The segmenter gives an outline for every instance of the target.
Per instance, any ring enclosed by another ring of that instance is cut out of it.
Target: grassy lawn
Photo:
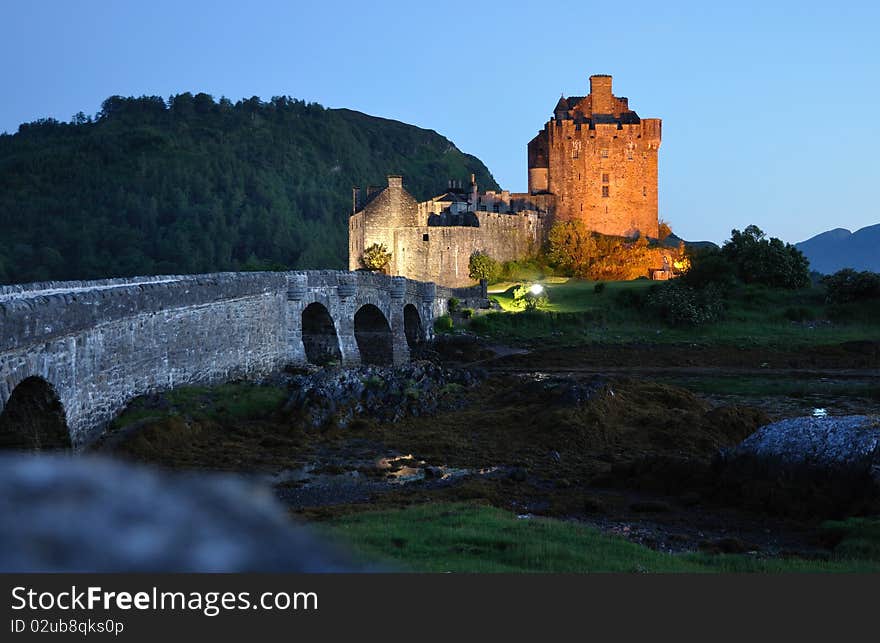
[[[614,294],[624,290],[644,290],[654,283],[648,280],[638,280],[622,282],[607,282],[603,294],[595,294],[596,282],[564,277],[550,277],[540,281],[549,295],[549,304],[543,309],[547,312],[566,313],[577,313],[589,311],[607,310],[614,307]],[[490,286],[490,296],[496,299],[504,311],[515,312],[521,310],[514,305],[513,291],[520,282],[506,282]]]
[[[396,510],[350,514],[330,522],[330,531],[368,559],[382,561],[395,569],[435,572],[837,572],[880,572],[880,520],[853,519],[844,523],[833,523],[827,528],[837,531],[840,541],[829,560],[813,560],[793,558],[768,559],[750,555],[664,554],[574,523],[548,519],[519,519],[515,514],[487,506],[431,503]]]
[[[549,303],[537,312],[521,312],[514,302],[513,293],[517,283],[496,284],[489,295],[497,300],[504,312],[479,315],[471,325],[473,331],[503,340],[518,341],[541,340],[556,344],[652,342],[797,347],[876,339],[880,333],[876,320],[880,318],[866,311],[856,317],[856,321],[832,323],[827,322],[822,290],[818,288],[808,288],[796,291],[774,290],[758,287],[745,287],[728,300],[724,320],[698,328],[670,327],[661,321],[652,319],[649,313],[625,305],[620,301],[628,292],[637,297],[656,283],[650,281],[606,282],[604,292],[595,293],[595,282],[555,277],[542,281],[548,295]]]

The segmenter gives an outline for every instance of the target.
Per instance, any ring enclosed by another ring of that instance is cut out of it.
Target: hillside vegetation
[[[281,96],[265,103],[256,97],[234,103],[207,95],[186,93],[171,97],[108,98],[94,118],[79,114],[68,123],[45,119],[22,125],[15,135],[0,135],[0,283],[267,268],[344,268],[347,263],[347,225],[353,184],[384,186],[386,173],[404,174],[406,186],[416,198],[425,199],[442,189],[450,177],[463,178],[474,172],[482,187],[496,190],[498,186],[480,159],[463,153],[437,132],[344,109],[330,109]]]

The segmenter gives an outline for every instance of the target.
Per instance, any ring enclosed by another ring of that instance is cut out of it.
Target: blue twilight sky
[[[857,228],[880,222],[877,192],[880,180],[880,2],[744,1],[720,5],[712,2],[468,1],[464,2],[236,1],[1,1],[0,13],[0,131],[15,132],[19,123],[49,116],[66,120],[79,110],[94,114],[107,95],[162,95],[199,90],[233,99],[287,94],[333,107],[345,107],[434,129],[483,160],[503,187],[518,191],[526,189],[526,143],[543,125],[560,95],[586,94],[590,73],[613,74],[615,95],[624,96],[642,117],[662,117],[664,138],[660,154],[660,212],[683,238],[724,241],[731,228],[756,223],[768,233],[794,243],[831,227]]]

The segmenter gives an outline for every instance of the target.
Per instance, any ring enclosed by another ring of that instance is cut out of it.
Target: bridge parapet
[[[376,363],[401,363],[409,360],[411,347],[431,337],[436,311],[444,309],[448,294],[434,285],[375,273],[338,271],[294,271],[282,273],[218,273],[0,286],[0,434],[3,430],[4,408],[23,381],[41,380],[61,406],[73,446],[91,443],[126,403],[138,395],[182,385],[205,384],[262,376],[287,364],[323,361],[327,357],[344,365],[370,361]]]
[[[53,282],[17,287],[3,286],[0,290],[0,352],[5,351],[81,331],[114,321],[144,314],[220,301],[267,294],[283,288],[286,283],[282,276],[272,273],[215,273],[211,274],[106,280],[93,282]]]

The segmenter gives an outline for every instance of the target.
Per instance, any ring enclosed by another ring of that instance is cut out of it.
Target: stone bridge
[[[116,414],[135,396],[180,386],[259,378],[288,365],[339,363],[343,365],[406,363],[411,348],[431,338],[435,316],[445,313],[448,297],[474,295],[438,288],[434,284],[364,272],[306,271],[279,273],[225,273],[0,286],[0,447],[33,448],[83,447],[97,439]]]

